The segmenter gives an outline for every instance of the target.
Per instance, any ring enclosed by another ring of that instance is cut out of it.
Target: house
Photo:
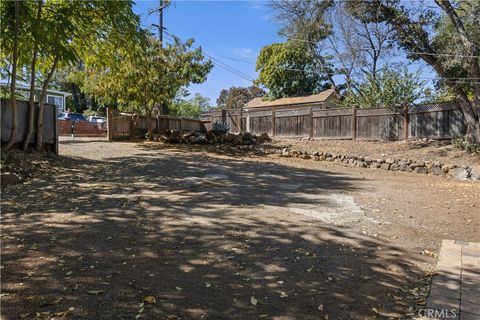
[[[47,89],[45,101],[46,103],[55,105],[57,108],[59,113],[65,111],[66,107],[66,98],[72,95],[70,93],[62,91],[51,89]],[[30,94],[30,86],[26,84],[22,83],[17,83],[16,87],[18,96],[20,100],[29,100]],[[0,84],[2,91],[8,91],[10,86],[8,82],[4,81],[1,81]],[[35,87],[35,101],[38,102],[41,94],[42,88]]]
[[[250,111],[254,110],[258,108],[278,108],[287,107],[290,109],[297,107],[319,107],[323,109],[326,108],[332,108],[336,107],[334,103],[335,94],[333,89],[328,89],[317,94],[306,96],[294,97],[282,98],[270,101],[266,100],[262,100],[262,98],[255,98],[247,103],[244,107],[244,111]]]

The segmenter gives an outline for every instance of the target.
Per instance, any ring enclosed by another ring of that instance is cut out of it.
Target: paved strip
[[[480,243],[467,242],[454,240],[443,240],[441,249],[437,265],[436,275],[433,280],[429,296],[427,300],[427,306],[425,316],[429,319],[480,320]]]

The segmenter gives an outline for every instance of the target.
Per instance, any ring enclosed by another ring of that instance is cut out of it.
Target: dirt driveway
[[[479,228],[480,186],[472,182],[456,182],[441,178],[336,166],[330,164],[274,157],[231,156],[156,144],[112,143],[88,140],[63,141],[56,174],[5,189],[2,193],[2,319],[35,318],[104,319],[351,319],[412,318],[418,305],[423,303],[424,293],[441,239],[448,238],[480,242]]]

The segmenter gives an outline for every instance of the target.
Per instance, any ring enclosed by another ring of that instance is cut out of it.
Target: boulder
[[[265,132],[263,132],[258,138],[258,143],[262,143],[271,141],[271,139],[267,133]]]
[[[377,163],[381,164],[385,163],[385,159],[383,158],[379,158],[375,161],[377,161]]]
[[[428,169],[424,166],[420,166],[422,167],[415,167],[414,172],[417,173],[422,174],[426,174],[428,173]]]
[[[469,175],[469,173],[467,169],[462,167],[457,167],[459,168],[453,168],[448,171],[448,175],[454,179],[459,180],[464,180],[468,179]]]
[[[477,165],[473,167],[470,174],[471,175],[471,179],[474,180],[480,180],[480,165]]]
[[[430,169],[430,173],[434,174],[432,175],[440,176],[444,176],[445,174],[445,173],[441,167],[439,166],[434,166]]]
[[[21,181],[21,177],[18,175],[14,173],[8,172],[2,172],[1,175],[1,186],[4,187],[10,185],[16,184],[20,182]]]
[[[226,133],[224,139],[225,143],[232,143],[234,141],[235,137],[235,135],[231,133]]]
[[[389,170],[390,168],[390,164],[388,163],[382,163],[380,166],[381,169],[385,170]]]
[[[391,158],[387,158],[385,161],[385,163],[392,164],[394,164],[396,162],[395,159]]]

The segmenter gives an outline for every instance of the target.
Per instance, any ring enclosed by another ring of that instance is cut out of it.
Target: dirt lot
[[[118,319],[353,319],[412,318],[419,303],[423,303],[424,291],[442,238],[480,242],[479,183],[454,181],[438,177],[337,166],[327,163],[275,157],[236,156],[207,152],[200,148],[174,147],[145,143],[111,143],[89,140],[63,141],[61,148],[62,157],[55,161],[56,173],[2,190],[2,320],[23,318]]]
[[[359,140],[355,141],[349,140],[312,140],[290,139],[283,139],[275,138],[274,145],[279,147],[288,146],[297,150],[320,151],[349,155],[379,157],[383,154],[387,157],[392,157],[398,159],[409,159],[436,162],[441,162],[446,164],[469,165],[476,165],[480,164],[480,157],[473,154],[469,154],[451,144],[450,140],[412,141],[371,141]]]

